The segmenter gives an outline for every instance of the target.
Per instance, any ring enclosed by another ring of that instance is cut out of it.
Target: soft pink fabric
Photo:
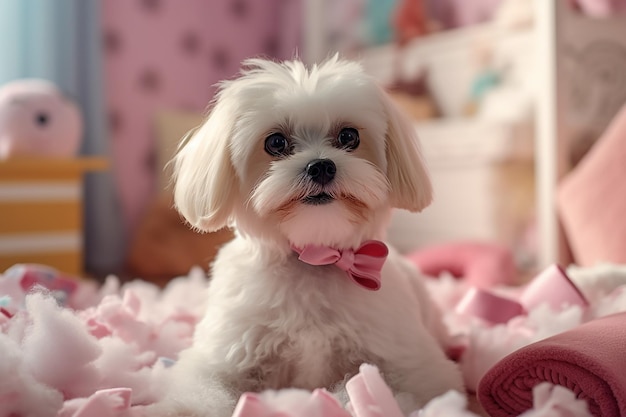
[[[505,323],[515,317],[526,313],[522,304],[511,298],[501,296],[491,291],[477,288],[473,288],[469,290],[456,307],[457,314],[475,316],[491,323]]]
[[[448,272],[457,277],[462,278],[473,285],[482,288],[487,288],[497,284],[514,284],[517,279],[517,272],[512,252],[507,248],[498,244],[475,242],[457,242],[425,247],[409,254],[408,258],[426,275],[437,277],[443,272]]]
[[[486,373],[478,386],[478,397],[481,404],[490,416],[499,417],[517,415],[532,407],[532,388],[542,382],[548,382],[566,387],[576,393],[578,398],[586,399],[590,410],[595,416],[610,417],[626,416],[626,359],[624,353],[626,342],[626,313],[620,313],[595,320],[574,329],[527,346],[505,357]]]
[[[572,252],[576,263],[582,266],[591,266],[600,262],[626,263],[626,220],[624,216],[626,212],[626,162],[626,105],[614,119],[604,134],[573,171],[565,177],[559,187],[557,199],[558,211]]]
[[[344,410],[336,399],[324,389],[317,389],[310,394],[302,390],[285,390],[281,392],[272,392],[264,394],[245,393],[241,396],[232,417],[350,417],[350,414]]]
[[[301,249],[296,247],[292,248],[299,254],[299,259],[308,264],[317,266],[326,265],[334,265],[346,272],[349,277],[357,284],[368,290],[376,290],[380,289],[381,283],[381,271],[388,254],[388,248],[383,242],[371,240],[364,243],[356,250],[339,250],[321,246],[307,246]]]
[[[336,399],[324,389],[317,389],[311,393],[301,390],[294,389],[278,391],[269,391],[261,394],[247,393],[240,398],[234,413],[232,417],[367,417],[404,417],[390,389],[386,384],[375,366],[364,364],[360,368],[359,373],[347,382],[346,387],[350,402],[348,406],[351,412],[344,410]]]
[[[554,310],[559,310],[565,306],[578,305],[582,307],[586,307],[590,304],[587,299],[567,275],[564,269],[558,265],[552,265],[544,270],[525,287],[519,300],[527,311],[539,306],[544,303],[548,303]]]
[[[347,382],[346,388],[350,398],[350,406],[352,413],[355,417],[403,417],[403,414],[398,405],[391,391],[382,378],[377,368],[371,365],[363,364],[360,368],[360,373]]]
[[[88,398],[83,398],[66,401],[62,409],[58,412],[57,417],[121,417],[123,413],[130,410],[132,389],[127,388],[111,388],[97,391]]]
[[[577,305],[583,307],[588,307],[589,303],[583,294],[569,278],[564,270],[559,265],[553,265],[547,268],[530,282],[521,292],[519,300],[497,294],[490,290],[475,288],[470,289],[457,305],[456,310],[459,314],[472,315],[492,323],[505,323],[514,318],[546,303],[556,312],[566,306]]]

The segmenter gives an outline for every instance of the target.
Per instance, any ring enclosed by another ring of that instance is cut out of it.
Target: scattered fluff
[[[72,417],[142,417],[144,407],[162,396],[161,388],[168,377],[168,366],[191,341],[194,326],[206,307],[203,294],[208,282],[201,271],[193,270],[189,276],[174,280],[164,291],[140,280],[122,285],[112,276],[99,288],[90,283],[81,283],[73,294],[63,297],[39,287],[24,292],[15,276],[0,276],[0,384],[0,416],[36,417],[45,416]],[[557,311],[542,305],[504,324],[494,326],[475,318],[458,315],[454,308],[468,288],[468,284],[448,276],[429,281],[428,287],[438,305],[445,311],[446,321],[459,340],[466,344],[459,362],[470,391],[494,363],[507,354],[530,343],[572,328],[591,319],[626,310],[626,267],[601,265],[595,268],[568,268],[568,274],[591,302],[588,308],[569,306]],[[361,389],[347,393],[352,403],[349,408],[356,417],[383,417],[382,410],[396,404],[375,367],[365,367],[359,377],[345,385]],[[587,416],[586,406],[564,387],[541,385],[534,389],[534,409],[524,413],[522,417]],[[318,406],[334,408],[332,399],[303,391],[288,390],[260,394],[255,397],[272,410],[279,410],[289,416],[302,417],[314,416]],[[467,397],[455,392],[449,392],[431,401],[420,413],[419,417],[475,417],[467,408]],[[518,292],[509,288],[499,288],[501,292],[513,296]],[[349,415],[346,410],[335,410],[337,416]]]
[[[547,383],[543,383],[536,386],[533,390],[533,409],[524,413],[519,417],[591,417],[591,413],[587,410],[586,403],[582,400],[578,400],[573,392],[561,386],[555,386]]]
[[[4,334],[0,334],[0,390],[0,416],[16,415],[22,417],[35,417],[44,416],[51,410],[59,409],[63,403],[63,397],[60,391],[42,383],[35,378],[23,355],[19,343]]]
[[[203,293],[208,281],[198,269],[186,277],[174,281],[162,291],[152,284],[136,281],[122,286],[116,278],[111,277],[99,288],[90,282],[81,282],[74,293],[60,295],[38,286],[25,291],[20,284],[20,277],[12,273],[0,277],[0,358],[0,416],[35,417],[55,415],[55,410],[63,417],[87,417],[124,416],[139,412],[140,408],[131,410],[130,406],[148,404],[159,398],[167,374],[166,365],[179,351],[190,344],[195,324],[204,307]]]

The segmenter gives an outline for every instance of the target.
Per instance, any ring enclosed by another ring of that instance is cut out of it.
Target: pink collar
[[[349,249],[339,250],[322,246],[308,245],[303,248],[291,247],[295,252],[299,254],[299,260],[311,265],[319,266],[333,264],[342,270],[346,272],[349,278],[358,285],[368,290],[376,291],[381,287],[381,271],[388,254],[388,247],[382,242],[374,240],[370,240],[363,243],[360,247],[355,250]]]

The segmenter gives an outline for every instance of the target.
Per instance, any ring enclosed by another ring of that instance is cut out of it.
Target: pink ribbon
[[[311,245],[300,248],[292,247],[299,255],[299,260],[311,265],[319,266],[322,265],[334,265],[346,272],[352,281],[365,289],[375,291],[381,288],[381,270],[388,254],[388,248],[383,242],[371,240],[362,244],[358,249],[354,250],[349,249],[341,250],[333,249],[328,247]]]
[[[467,314],[479,317],[491,323],[505,323],[514,317],[525,314],[530,310],[545,303],[557,311],[567,305],[578,305],[585,308],[589,303],[583,294],[569,278],[563,269],[557,265],[551,265],[530,282],[523,291],[518,301],[496,294],[492,291],[475,288],[469,290],[456,307],[456,311],[461,314]]]

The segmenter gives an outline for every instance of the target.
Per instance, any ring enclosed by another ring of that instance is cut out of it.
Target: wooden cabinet
[[[106,160],[99,158],[80,158],[64,159],[42,158],[17,158],[0,162],[0,273],[16,263],[36,263],[48,265],[68,274],[81,275],[83,271],[83,180],[86,172],[102,170],[107,166]]]

